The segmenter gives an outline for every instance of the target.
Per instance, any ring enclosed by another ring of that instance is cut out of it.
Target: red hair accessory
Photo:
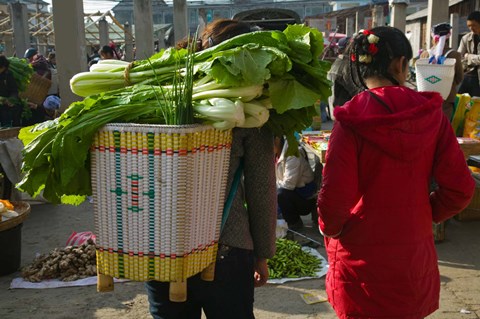
[[[369,46],[368,51],[371,55],[375,55],[378,51],[378,48],[375,43],[371,43]]]
[[[362,33],[367,36],[373,33],[370,32],[372,31],[367,30],[363,30]]]
[[[356,57],[355,54],[352,53],[350,57],[351,61],[354,62],[356,61]]]

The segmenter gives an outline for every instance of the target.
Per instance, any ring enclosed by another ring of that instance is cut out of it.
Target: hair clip
[[[365,55],[359,55],[359,62],[362,63],[368,64],[372,62],[372,56],[367,54],[363,54]]]

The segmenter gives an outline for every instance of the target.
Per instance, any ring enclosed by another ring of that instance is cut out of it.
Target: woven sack
[[[28,101],[39,105],[42,104],[48,94],[49,90],[51,86],[51,81],[47,78],[41,76],[36,73],[33,73],[29,84],[27,88],[24,92],[20,92],[19,95],[20,97],[28,100]]]
[[[216,260],[229,163],[231,140],[231,131],[222,132],[205,125],[192,125],[178,126],[131,124],[108,124],[96,134],[91,151],[91,170],[97,252],[97,272],[104,275],[138,281],[155,280],[169,282],[182,281],[202,271]]]
[[[417,91],[434,91],[440,93],[444,101],[449,96],[452,86],[455,73],[455,67],[456,59],[446,58],[443,64],[428,64],[429,59],[425,58],[426,59],[419,59],[415,62]]]

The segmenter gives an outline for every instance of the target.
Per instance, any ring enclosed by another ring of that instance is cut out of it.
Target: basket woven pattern
[[[19,95],[21,98],[25,98],[32,102],[36,104],[42,104],[48,94],[49,90],[51,86],[51,80],[41,76],[36,73],[33,73],[29,84],[27,88],[24,92],[20,92]]]
[[[129,124],[108,124],[97,133],[92,148],[92,188],[94,200],[95,224],[97,239],[97,271],[101,274],[138,281],[154,280],[163,281],[181,281],[200,272],[215,261],[225,194],[231,143],[231,131],[222,132],[205,125],[174,126]]]
[[[449,96],[452,86],[453,80],[455,73],[455,59],[447,58],[449,59],[445,59],[444,64],[429,64],[427,59],[420,59],[415,62],[417,87],[418,91],[432,91],[439,92],[445,100]]]

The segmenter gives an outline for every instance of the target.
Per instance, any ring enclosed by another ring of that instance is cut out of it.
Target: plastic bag
[[[78,232],[72,232],[71,236],[67,239],[66,246],[80,246],[84,243],[89,239],[92,239],[95,243],[96,239],[96,235],[89,231],[85,231],[87,232],[82,232],[76,233]]]
[[[471,100],[472,101],[470,110],[465,114],[465,119],[463,136],[472,138],[476,139],[480,139],[480,125],[479,121],[480,109],[480,98],[473,97]]]
[[[454,109],[454,114],[451,123],[456,136],[461,137],[463,136],[465,117],[466,112],[471,109],[471,99],[470,95],[466,94],[457,94],[456,97]]]

